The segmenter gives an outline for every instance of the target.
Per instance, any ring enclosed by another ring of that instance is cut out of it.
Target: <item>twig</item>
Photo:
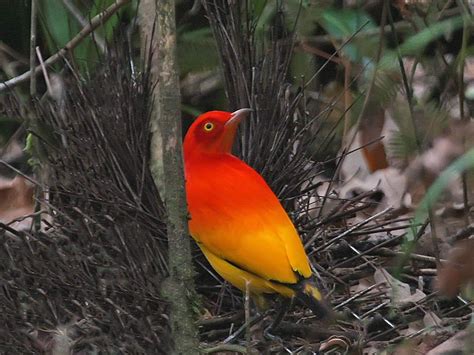
[[[389,23],[392,29],[393,38],[396,44],[396,50],[398,62],[400,67],[400,71],[402,76],[405,92],[409,109],[412,126],[417,146],[419,152],[421,145],[419,141],[419,136],[417,133],[417,128],[415,124],[414,118],[413,107],[413,92],[409,84],[403,61],[402,55],[400,50],[399,41],[394,25],[393,17],[391,11],[389,1],[384,1],[384,7],[386,7],[388,15]]]
[[[37,30],[37,0],[31,0],[31,8],[30,41],[30,62],[29,60],[30,68],[31,72],[35,67],[36,62],[35,57],[36,38]],[[36,85],[36,77],[32,76],[30,83],[30,97],[35,97],[37,88]],[[1,85],[0,88],[1,90]]]
[[[454,241],[457,241],[468,238],[472,235],[474,235],[474,224],[470,224],[470,225],[460,230],[454,235],[453,235],[451,239]]]
[[[335,265],[330,267],[329,270],[334,270],[332,269],[338,268],[363,256],[372,253],[379,248],[383,247],[383,246],[399,239],[403,237],[405,235],[399,235],[401,236],[396,236],[392,238],[388,239],[383,242],[378,244],[371,248],[370,248],[359,254],[342,261]]]
[[[365,220],[358,223],[345,231],[338,236],[318,247],[314,250],[317,252],[326,248],[337,241],[351,233],[353,231],[359,228],[373,220],[392,210],[392,209],[393,208],[389,207],[370,217]],[[311,240],[305,245],[310,245],[315,240]]]
[[[249,285],[250,283],[247,279],[246,283],[245,296],[245,304],[244,302],[245,308],[245,322],[246,328],[245,332],[246,338],[246,343],[247,351],[250,352],[250,340],[251,338],[249,321],[250,319],[250,290]]]
[[[390,33],[393,30],[390,24],[381,27],[371,28],[360,32],[353,38],[369,37],[379,35],[381,31],[384,34]],[[312,43],[317,45],[328,44],[332,44],[334,36],[325,34],[327,35],[313,36],[308,36],[303,38],[303,41]],[[412,30],[412,24],[406,21],[400,21],[394,24],[395,29],[399,32],[402,32]],[[346,38],[342,38],[343,41],[348,39],[348,37],[344,37]]]
[[[379,43],[377,52],[375,60],[375,65],[373,69],[372,76],[367,90],[365,96],[361,111],[360,112],[354,125],[354,127],[357,127],[350,138],[347,137],[349,132],[348,119],[345,119],[344,124],[344,128],[342,140],[343,144],[345,144],[344,149],[345,151],[351,147],[355,140],[359,131],[361,123],[363,119],[369,103],[370,99],[372,96],[372,92],[377,76],[377,69],[382,53],[384,42],[384,36],[383,31],[385,22],[386,14],[386,6],[383,6],[381,17],[382,23],[379,30]],[[348,154],[343,154],[341,163],[337,172],[339,176],[340,172],[341,174],[342,160],[343,162]],[[347,74],[347,65],[345,65],[345,71]],[[347,78],[345,78],[345,86],[347,85],[346,82]]]
[[[213,328],[221,327],[225,325],[230,323],[234,323],[238,321],[244,316],[244,312],[239,312],[235,313],[232,313],[231,315],[212,318],[210,319],[203,319],[196,322],[197,326],[199,327],[212,329]]]
[[[29,218],[33,218],[44,213],[46,213],[49,211],[45,210],[39,210],[39,211],[29,214],[19,217],[9,221],[6,225],[10,226],[11,225],[17,222],[20,222],[25,220]]]
[[[299,47],[305,52],[317,55],[327,60],[328,61],[333,62],[337,64],[343,65],[343,60],[333,54],[330,54],[318,48],[316,48],[308,44],[303,41],[304,42],[301,42]]]
[[[319,322],[319,326],[299,324],[291,323],[293,322],[283,321],[277,329],[278,334],[282,334],[295,335],[301,337],[309,338],[313,340],[323,340],[328,338],[332,336],[346,336],[351,339],[357,338],[357,333],[352,331],[346,331],[346,332],[330,329],[328,325],[321,322]]]
[[[2,164],[4,165],[13,171],[17,174],[23,177],[35,185],[39,186],[43,186],[40,183],[29,176],[25,174],[7,162],[2,159],[0,159],[0,164]]]
[[[436,276],[437,274],[437,269],[433,268],[423,268],[418,270],[418,273],[422,275]]]
[[[40,50],[40,49],[37,45],[36,49],[36,53],[42,69],[43,74],[47,87],[47,91],[50,96],[52,93],[51,83],[50,82],[46,67],[44,64],[44,63]],[[34,78],[33,76],[32,79]]]
[[[442,259],[438,259],[434,257],[425,255],[410,253],[409,256],[411,259],[421,261],[435,263],[435,264],[439,262],[445,262],[448,260]],[[375,252],[371,250],[371,253],[374,254],[385,256],[402,256],[406,254],[404,252],[396,251],[386,248],[382,248],[380,249],[375,251]]]
[[[465,114],[465,109],[464,104],[465,98],[464,94],[465,90],[464,79],[465,62],[466,58],[466,53],[468,42],[468,38],[470,37],[469,28],[466,16],[467,10],[464,5],[463,2],[459,2],[459,7],[463,8],[462,9],[463,17],[463,27],[462,42],[461,49],[459,55],[459,89],[458,93],[459,99],[461,120],[465,122],[469,122],[470,118],[469,116]],[[469,204],[468,188],[467,179],[467,172],[463,172],[462,175],[463,196],[464,208],[465,213],[464,215],[466,227],[470,223]],[[463,144],[466,149],[466,137],[463,137]]]
[[[23,237],[24,235],[24,233],[22,232],[20,232],[4,223],[0,222],[0,230],[5,230],[9,232],[15,236],[19,237]]]
[[[55,54],[50,57],[44,62],[47,67],[55,63],[82,42],[82,40],[97,28],[102,25],[114,14],[122,7],[127,4],[130,0],[117,0],[112,5],[91,19],[90,23],[81,30],[77,35]],[[34,70],[30,70],[18,76],[4,82],[0,84],[0,93],[10,88],[12,88],[28,80],[33,76],[37,75],[41,70],[41,66],[36,66]]]
[[[230,343],[238,338],[247,328],[252,326],[262,320],[268,313],[269,312],[264,312],[260,314],[258,314],[252,318],[247,322],[246,322],[232,334],[227,337],[223,342],[224,344]]]
[[[26,65],[30,64],[29,63],[27,58],[26,58],[21,54],[16,51],[12,48],[10,47],[2,41],[0,39],[0,51],[1,51],[7,54],[11,57],[23,64]]]
[[[82,16],[81,12],[74,4],[71,0],[63,0],[63,3],[67,9],[73,16],[81,26],[86,27],[89,23],[89,21]],[[92,37],[94,41],[95,41],[99,48],[102,53],[105,53],[107,48],[104,39],[98,34],[92,34]]]
[[[209,348],[200,349],[201,352],[206,354],[210,354],[212,353],[228,351],[241,353],[243,354],[247,354],[247,349],[244,347],[239,345],[229,344],[219,344],[219,345]]]
[[[348,298],[342,302],[334,306],[334,310],[337,310],[353,301],[354,300],[364,295],[369,292],[375,288],[379,287],[382,283],[376,283],[371,286],[358,292],[352,296]]]

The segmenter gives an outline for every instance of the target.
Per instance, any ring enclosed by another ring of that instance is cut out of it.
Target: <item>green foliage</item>
[[[301,36],[308,36],[313,35],[316,30],[323,10],[331,5],[332,1],[318,1],[317,5],[314,2],[308,1],[291,0],[286,2],[285,9],[288,28],[296,31],[297,34]]]
[[[458,17],[449,18],[439,22],[434,23],[417,33],[408,38],[399,48],[402,56],[406,56],[419,55],[426,47],[431,42],[444,36],[449,36],[454,31],[462,27],[463,25],[463,16],[456,16]],[[472,27],[472,16],[470,20]]]
[[[428,218],[430,209],[434,206],[446,188],[452,180],[457,178],[463,173],[474,169],[474,148],[472,148],[446,168],[429,188],[417,209],[411,223],[412,227],[408,229],[404,244],[401,246],[404,253],[399,260],[397,269],[399,274],[401,272],[402,268],[408,260],[408,256],[413,252],[417,242],[416,237],[421,227]]]
[[[206,70],[216,70],[219,63],[215,42],[210,28],[206,27],[193,30],[190,30],[185,27],[179,29],[178,40],[178,63],[180,70],[180,74],[183,75],[193,72],[198,72]]]
[[[74,36],[78,34],[83,27],[69,10],[65,6],[61,1],[40,1],[39,4],[41,30],[45,37],[49,53],[54,53],[71,40]],[[99,57],[98,48],[92,36],[88,36],[74,49],[73,53],[75,61],[81,72],[85,73],[91,69],[97,62]],[[120,14],[127,10],[123,8],[118,14],[113,16],[95,31],[95,36],[98,36],[106,41],[110,41],[119,22]],[[90,7],[86,8],[78,8],[82,17],[87,21],[95,16],[114,3],[114,0],[99,0],[91,3]]]
[[[19,128],[20,124],[21,123],[17,120],[6,116],[0,115],[0,149],[7,143],[11,135]]]
[[[385,69],[397,67],[397,58],[399,52],[402,57],[409,56],[415,56],[419,57],[429,44],[436,40],[440,39],[443,37],[448,37],[455,31],[463,27],[463,16],[456,16],[458,17],[449,18],[445,20],[428,25],[423,30],[416,32],[410,36],[395,50],[387,50],[380,62],[379,66]],[[474,24],[473,17],[470,17],[468,22],[470,27]]]
[[[359,31],[363,30],[372,29],[377,27],[372,18],[362,9],[341,9],[329,8],[323,11],[319,22],[326,32],[336,39],[339,40],[346,40]],[[342,51],[347,57],[353,61],[357,61],[368,55],[367,53],[368,48],[373,48],[377,40],[376,38],[364,39],[364,41],[356,41],[345,46]],[[369,46],[362,45],[365,43],[366,45],[368,40]],[[366,51],[362,51],[362,49],[366,49]]]
[[[422,151],[428,147],[435,137],[439,136],[447,126],[449,116],[447,112],[444,108],[438,106],[431,102],[425,103],[419,103],[415,106],[412,118],[407,102],[403,102],[398,105],[393,105],[393,117],[400,131],[395,132],[388,144],[389,149],[393,157],[400,159],[407,159]]]
[[[474,148],[471,149],[445,169],[428,190],[416,211],[414,220],[415,224],[420,223],[427,218],[429,209],[432,208],[443,192],[452,180],[458,178],[461,174],[474,168]],[[413,234],[414,230],[411,230],[407,237],[408,240],[413,240],[416,235]]]

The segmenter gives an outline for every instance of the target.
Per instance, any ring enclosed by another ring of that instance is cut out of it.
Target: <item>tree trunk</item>
[[[152,158],[151,165],[155,183],[161,183],[160,164],[162,167],[164,187],[159,190],[164,193],[164,198],[167,210],[167,230],[169,247],[168,262],[170,277],[163,284],[163,294],[169,301],[171,308],[170,318],[174,341],[174,354],[190,354],[197,353],[198,345],[196,330],[191,308],[192,300],[194,293],[193,272],[188,227],[187,208],[185,192],[181,131],[180,94],[176,57],[175,1],[171,0],[142,1],[142,19],[147,18],[150,25],[149,14],[156,14],[156,32],[153,38],[152,47],[155,53],[152,63],[152,72],[158,81],[155,93],[155,105],[152,120]],[[147,34],[148,39],[152,39],[151,30]]]

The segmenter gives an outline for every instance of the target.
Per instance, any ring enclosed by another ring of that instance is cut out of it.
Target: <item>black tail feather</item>
[[[297,287],[295,289],[296,293],[295,298],[306,306],[311,309],[314,315],[319,319],[329,319],[333,318],[333,312],[322,295],[322,294],[316,284],[312,279],[305,279],[298,283]]]

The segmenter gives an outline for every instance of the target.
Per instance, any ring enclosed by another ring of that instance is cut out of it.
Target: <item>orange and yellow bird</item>
[[[233,113],[218,111],[213,111],[202,114],[192,124],[184,138],[184,150],[186,189],[189,210],[191,218],[189,222],[190,233],[197,243],[211,265],[225,280],[245,292],[246,287],[258,305],[263,304],[264,294],[276,293],[288,298],[297,297],[318,314],[324,311],[322,296],[314,282],[308,258],[296,229],[276,196],[259,173],[230,153],[232,148],[239,122],[250,113],[251,109],[242,109]]]

